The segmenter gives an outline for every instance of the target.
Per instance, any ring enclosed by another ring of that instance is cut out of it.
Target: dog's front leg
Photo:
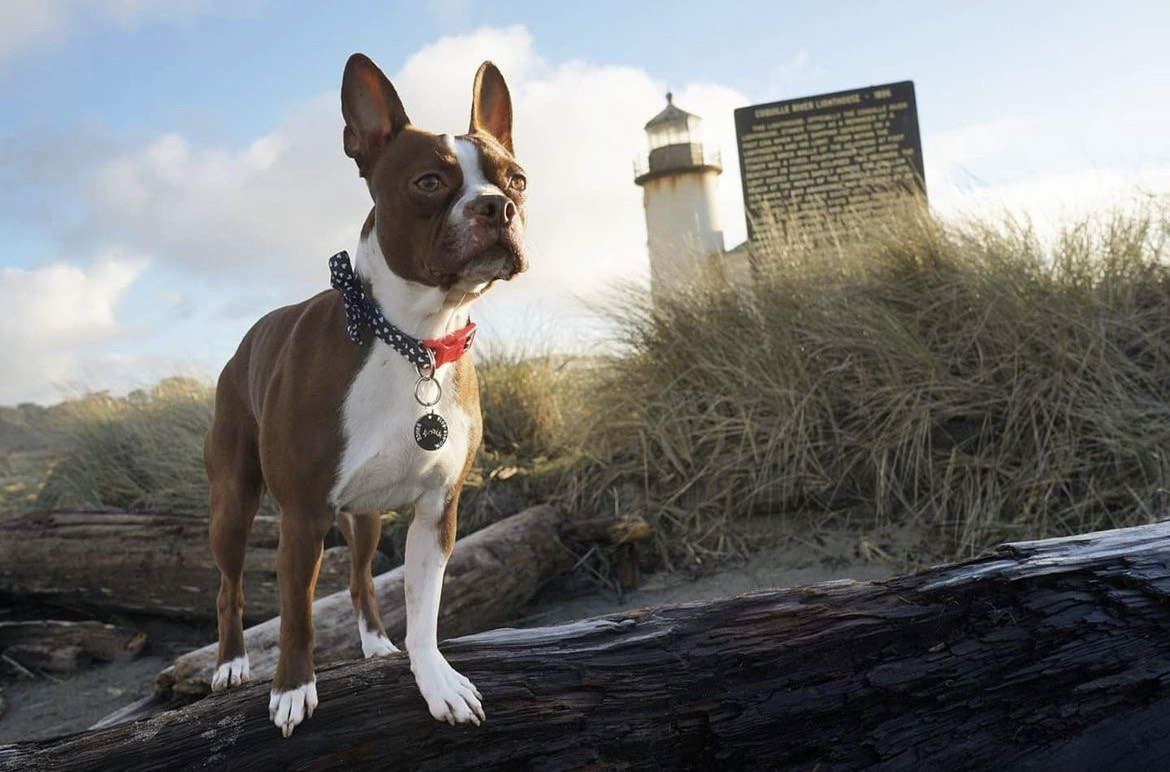
[[[408,531],[405,553],[405,588],[407,611],[406,645],[416,682],[433,718],[453,724],[471,722],[478,725],[484,718],[480,694],[468,679],[453,669],[439,651],[437,645],[437,619],[444,573],[455,538],[456,513],[459,495],[458,491],[443,491],[423,496],[416,504],[414,517]]]
[[[324,537],[334,519],[334,512],[324,507],[294,509],[282,506],[277,557],[281,607],[280,628],[280,653],[270,695],[269,712],[271,719],[287,739],[304,719],[311,717],[318,701],[313,663],[313,639],[312,612],[313,596],[322,558]]]

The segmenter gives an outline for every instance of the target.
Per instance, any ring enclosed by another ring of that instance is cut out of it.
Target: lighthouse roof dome
[[[672,125],[693,126],[700,120],[699,116],[688,112],[674,105],[672,93],[667,92],[667,106],[645,124],[645,130],[649,131],[653,129]]]

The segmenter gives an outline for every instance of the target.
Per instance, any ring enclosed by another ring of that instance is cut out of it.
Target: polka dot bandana
[[[441,339],[421,341],[409,335],[387,321],[375,302],[366,295],[353,269],[347,252],[342,251],[330,257],[331,286],[341,294],[347,320],[347,333],[350,339],[362,346],[362,327],[368,327],[375,335],[393,348],[413,364],[420,367],[439,366],[456,359],[471,347],[476,326],[472,321],[464,328]]]

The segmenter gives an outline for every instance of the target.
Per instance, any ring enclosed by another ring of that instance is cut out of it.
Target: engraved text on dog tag
[[[440,449],[445,443],[448,436],[448,426],[445,420],[433,411],[418,419],[414,428],[414,434],[415,440],[419,447],[428,451],[434,451]]]

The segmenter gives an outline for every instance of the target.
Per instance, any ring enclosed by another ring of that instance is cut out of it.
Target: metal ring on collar
[[[417,402],[424,407],[430,408],[439,403],[442,397],[442,389],[441,385],[433,375],[425,376],[421,374],[415,384],[414,395]],[[434,398],[431,400],[424,399],[423,394],[424,384],[431,384],[435,387]]]

